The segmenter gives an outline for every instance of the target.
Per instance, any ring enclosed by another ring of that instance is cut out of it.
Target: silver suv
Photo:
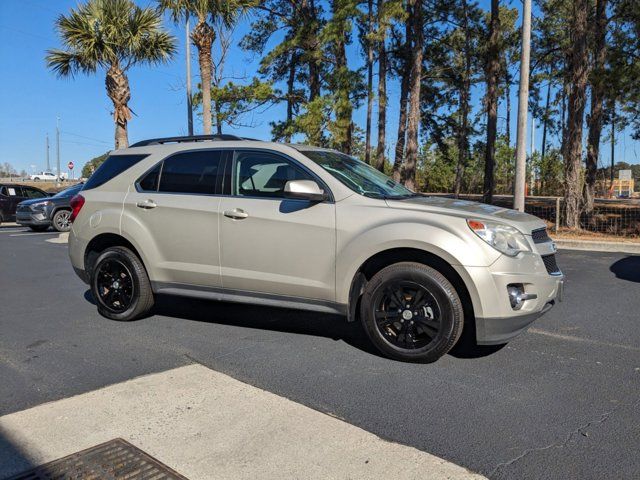
[[[556,264],[554,245],[542,220],[516,211],[467,201],[425,196],[411,191],[364,163],[337,151],[313,147],[263,142],[226,135],[147,140],[112,153],[73,200],[69,253],[75,271],[90,287],[101,315],[113,320],[132,320],[151,313],[156,293],[337,313],[352,321],[359,318],[373,344],[386,356],[406,361],[433,362],[449,351],[463,335],[482,345],[503,344],[521,332],[562,297],[563,276]]]

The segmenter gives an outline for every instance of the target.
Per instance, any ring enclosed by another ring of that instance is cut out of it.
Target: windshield
[[[396,199],[413,197],[418,195],[364,162],[338,152],[317,150],[303,150],[302,153],[319,165],[342,183],[355,192],[368,197],[387,199]]]
[[[53,198],[57,198],[69,196],[74,195],[82,188],[82,184],[78,184],[61,191],[54,195]]]

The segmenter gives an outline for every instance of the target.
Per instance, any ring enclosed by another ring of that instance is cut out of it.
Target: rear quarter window
[[[91,176],[85,184],[83,190],[87,190],[99,187],[122,173],[148,156],[148,154],[123,154],[121,155],[110,155],[102,164]]]

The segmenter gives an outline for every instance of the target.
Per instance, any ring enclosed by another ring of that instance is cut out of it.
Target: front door
[[[144,250],[149,262],[154,265],[154,281],[166,283],[220,287],[220,262],[218,236],[218,216],[220,196],[216,195],[220,186],[222,170],[224,166],[222,150],[192,150],[171,155],[158,164],[143,177],[126,197],[122,228],[126,231],[144,230],[136,232],[136,238],[145,238],[148,244]]]
[[[284,198],[284,187],[287,181],[296,179],[317,180],[312,174],[290,159],[273,152],[261,150],[237,150],[234,155],[234,164],[231,181],[231,195],[222,197],[220,208],[220,234],[222,284],[225,289],[329,301],[335,301],[335,204],[330,201],[319,203]]]

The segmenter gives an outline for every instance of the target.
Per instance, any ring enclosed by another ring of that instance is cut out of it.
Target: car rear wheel
[[[146,270],[140,259],[129,249],[120,246],[108,248],[99,255],[91,272],[91,289],[97,305],[98,311],[101,315],[112,320],[125,321],[130,321],[144,316],[150,312],[154,303],[154,297]]]
[[[65,232],[69,231],[71,227],[71,223],[70,219],[71,213],[69,210],[58,210],[54,215],[52,219],[52,224],[55,229],[59,232]]]
[[[366,286],[361,303],[361,317],[365,331],[372,342],[385,356],[402,361],[422,363],[430,363],[436,361],[450,350],[460,338],[464,322],[464,316],[462,303],[453,285],[439,272],[433,268],[419,263],[402,262],[386,267],[376,274]]]
[[[49,227],[48,225],[34,225],[29,227],[32,231],[37,232],[42,232],[46,231]]]

